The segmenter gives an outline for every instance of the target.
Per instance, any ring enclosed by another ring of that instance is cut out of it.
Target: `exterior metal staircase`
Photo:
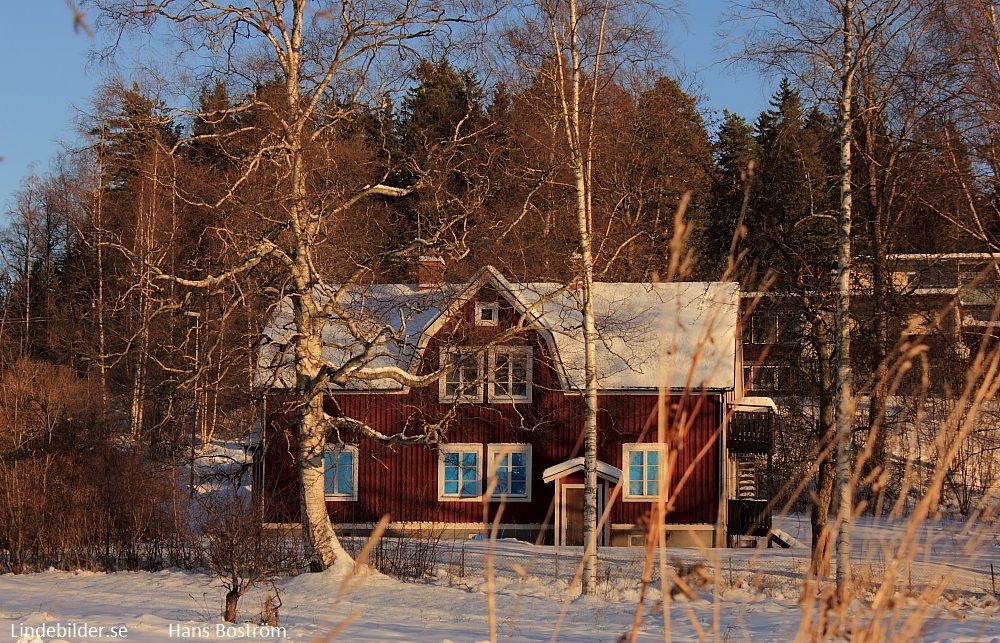
[[[757,500],[757,464],[754,457],[741,454],[736,456],[736,467],[737,471],[735,497],[738,499]]]

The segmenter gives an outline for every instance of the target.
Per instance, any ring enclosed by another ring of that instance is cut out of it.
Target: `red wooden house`
[[[431,446],[385,447],[355,435],[330,435],[327,457],[327,507],[340,533],[363,533],[387,513],[392,531],[429,530],[465,537],[498,525],[501,536],[568,545],[581,544],[583,343],[577,289],[554,283],[513,283],[489,266],[464,285],[436,284],[434,264],[423,264],[417,285],[385,284],[352,289],[342,306],[373,329],[392,329],[370,360],[372,366],[394,365],[420,375],[454,363],[458,366],[425,388],[406,388],[390,380],[359,380],[328,391],[327,414],[352,416],[385,434],[422,432],[429,422],[443,429],[441,443]],[[666,520],[671,544],[724,545],[727,535],[766,531],[768,517],[758,521],[764,504],[740,479],[742,453],[760,453],[770,449],[769,409],[741,407],[739,293],[736,283],[597,283],[594,291],[599,333],[599,500],[601,512],[610,505],[601,544],[625,545],[639,543],[662,476],[667,476],[667,493],[675,500]],[[297,522],[298,494],[291,458],[290,398],[285,391],[292,380],[283,352],[293,334],[287,308],[281,308],[264,334],[258,379],[270,388],[267,437],[258,453],[261,465],[256,486],[269,522]],[[340,323],[330,321],[326,359],[336,362],[358,354]],[[659,391],[665,391],[664,420],[657,417]]]

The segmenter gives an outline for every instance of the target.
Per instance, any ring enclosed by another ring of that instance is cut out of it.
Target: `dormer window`
[[[497,303],[491,302],[476,302],[476,325],[481,326],[496,326],[499,315],[499,308]]]
[[[531,402],[532,392],[532,349],[528,347],[499,347],[490,354],[490,374],[489,393],[490,401],[494,403],[513,402]]]
[[[439,398],[442,403],[484,403],[484,392],[488,392],[487,403],[532,403],[533,361],[532,348],[528,346],[500,346],[483,353],[457,349],[448,350],[441,355],[440,367],[451,369],[439,379]]]
[[[483,379],[482,356],[472,352],[463,352],[455,350],[447,352],[441,356],[441,367],[455,366],[439,382],[439,394],[442,402],[462,402],[481,403],[483,399]]]

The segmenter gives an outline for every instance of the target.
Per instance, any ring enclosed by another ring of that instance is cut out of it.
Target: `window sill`
[[[490,497],[490,502],[494,503],[498,503],[502,502],[507,503],[527,503],[532,501],[531,496],[499,496],[495,495]]]
[[[439,496],[438,499],[439,502],[477,502],[481,503],[483,499],[482,495],[477,496],[468,496],[464,497],[448,496]]]

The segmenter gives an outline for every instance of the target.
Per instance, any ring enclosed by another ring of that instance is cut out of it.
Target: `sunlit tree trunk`
[[[98,353],[96,360],[102,399],[102,407],[105,412],[109,409],[107,371],[107,348],[105,314],[106,300],[105,265],[104,247],[105,243],[103,224],[104,190],[104,174],[103,151],[99,149],[95,153],[96,166],[95,171],[96,189],[94,197],[92,230],[96,265],[97,292],[93,303],[96,317]],[[103,142],[105,134],[102,126],[99,141]]]
[[[845,0],[841,8],[843,45],[838,117],[840,164],[840,205],[838,220],[837,300],[835,324],[836,350],[836,484],[839,495],[836,552],[837,562],[836,577],[839,594],[844,598],[851,578],[850,562],[853,515],[853,491],[851,483],[852,459],[852,436],[854,416],[854,404],[851,356],[851,323],[850,300],[852,257],[851,235],[852,215],[852,165],[854,74],[855,64],[853,0]]]
[[[598,531],[597,437],[598,381],[596,366],[596,330],[593,296],[594,263],[592,241],[592,136],[593,114],[585,121],[581,100],[584,80],[583,75],[577,0],[569,0],[568,5],[568,25],[566,46],[569,50],[569,64],[568,95],[563,98],[563,112],[574,180],[577,224],[579,236],[582,326],[585,356],[583,410],[584,458],[583,530],[584,556],[582,575],[582,590],[585,595],[596,594],[596,579]],[[599,68],[599,53],[594,62],[594,74]],[[558,46],[558,37],[554,37],[554,45]],[[591,111],[595,102],[592,96]]]

